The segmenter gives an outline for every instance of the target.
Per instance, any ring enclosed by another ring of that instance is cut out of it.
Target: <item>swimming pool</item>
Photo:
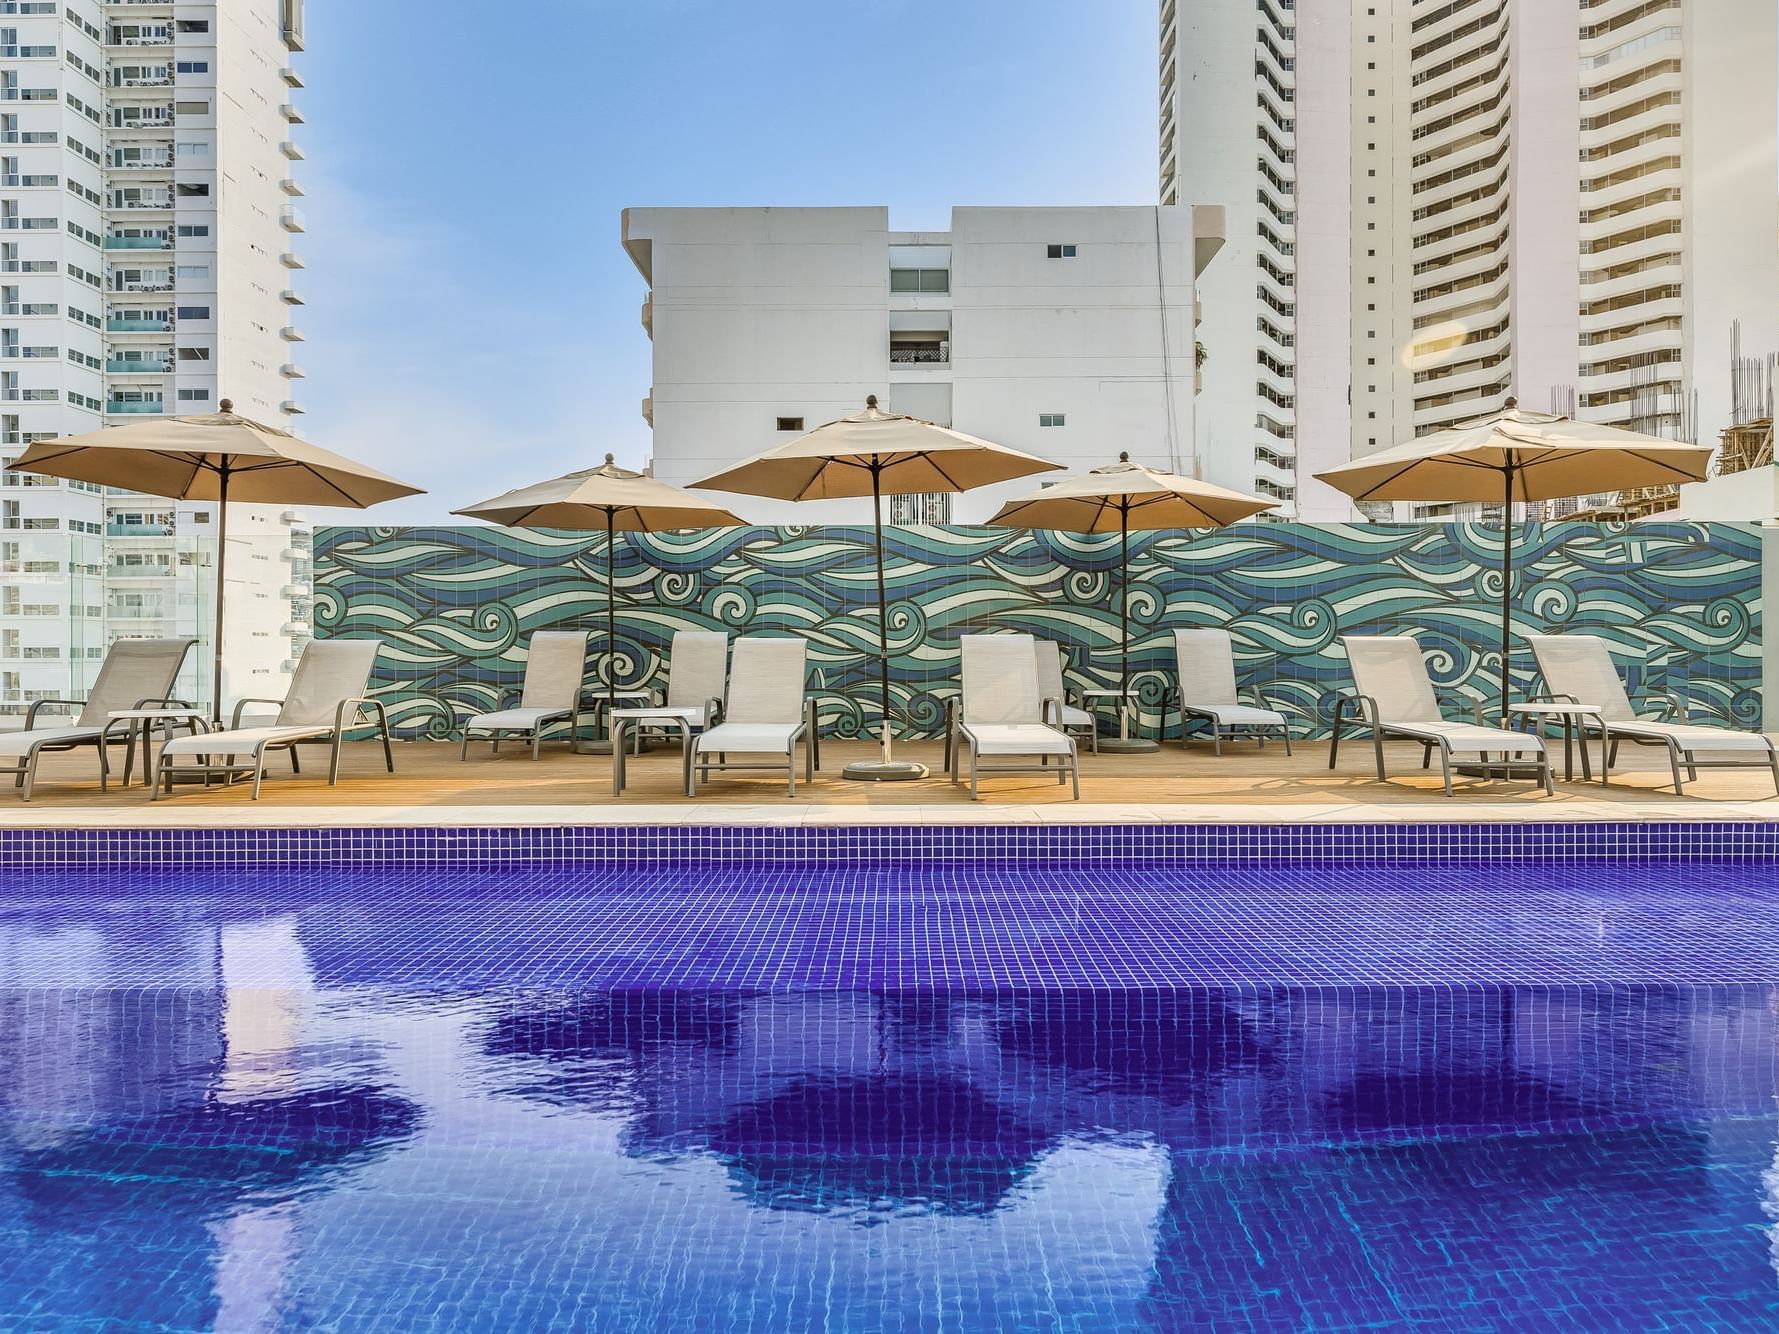
[[[180,1328],[992,1329],[1770,1327],[1779,1317],[1773,1226],[1779,1211],[1779,852],[1764,825],[1482,831],[987,831],[919,840],[919,831],[486,833],[0,835],[0,1325]]]

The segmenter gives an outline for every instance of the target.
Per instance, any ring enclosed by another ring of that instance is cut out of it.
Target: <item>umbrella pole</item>
[[[226,566],[227,510],[230,469],[225,455],[220,461],[218,470],[219,484],[217,545],[215,568],[212,692],[212,721],[220,727],[223,707],[222,684],[224,641],[224,599]]]
[[[1515,532],[1512,515],[1514,466],[1510,463],[1504,467],[1504,495],[1503,518],[1501,647],[1500,672],[1499,721],[1504,728],[1507,724],[1511,682],[1510,671],[1510,654]]]
[[[863,761],[846,766],[842,773],[845,778],[864,781],[904,781],[925,778],[929,771],[923,764],[893,760],[888,651],[887,603],[883,530],[881,507],[881,464],[873,454],[871,466],[879,641],[878,655],[881,720],[881,754],[876,761]]]
[[[614,513],[612,507],[606,506],[605,512],[607,545],[606,549],[607,579],[607,717],[606,722],[608,738],[611,734],[616,703],[615,680],[616,648],[615,619],[615,550]]]
[[[1125,500],[1119,504],[1120,522],[1120,576],[1119,599],[1121,629],[1119,694],[1116,701],[1119,719],[1119,737],[1099,741],[1100,749],[1118,753],[1147,753],[1159,749],[1156,742],[1131,735],[1131,722],[1134,706],[1128,695],[1130,684],[1128,652],[1129,648],[1129,621],[1128,608],[1129,586],[1129,501]]]

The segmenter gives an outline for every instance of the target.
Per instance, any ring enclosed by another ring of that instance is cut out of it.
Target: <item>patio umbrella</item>
[[[1357,500],[1398,500],[1503,503],[1503,530],[1499,708],[1504,726],[1509,702],[1512,587],[1514,554],[1513,503],[1568,498],[1597,492],[1704,480],[1713,449],[1550,414],[1521,411],[1511,397],[1503,409],[1466,423],[1405,442],[1315,475]]]
[[[881,499],[886,494],[956,493],[1062,467],[1058,464],[910,416],[881,411],[873,394],[862,412],[831,422],[695,484],[701,487],[792,501],[872,497],[878,602],[882,758],[846,766],[844,777],[862,780],[891,781],[925,778],[926,766],[893,759],[889,680],[887,616]]]
[[[235,414],[229,399],[222,399],[217,413],[182,417],[151,418],[90,433],[34,443],[11,465],[17,469],[182,500],[216,501],[218,509],[215,625],[213,639],[213,718],[221,721],[227,506],[229,501],[361,508],[423,491],[294,436],[290,432]]]
[[[1120,533],[1121,693],[1129,690],[1129,626],[1128,622],[1129,532],[1176,528],[1218,528],[1275,507],[1271,502],[1185,476],[1160,471],[1130,462],[1128,453],[1120,453],[1120,462],[1093,470],[1008,502],[988,523],[995,526],[1088,533]],[[1123,737],[1114,748],[1129,750],[1154,750],[1155,742]]]
[[[603,465],[518,489],[452,512],[506,526],[576,530],[603,530],[606,536],[607,630],[608,652],[616,652],[615,579],[615,533],[664,531],[695,528],[741,526],[745,521],[697,496],[649,476],[616,466],[613,454],[607,453]],[[607,713],[616,706],[615,674],[607,670]]]

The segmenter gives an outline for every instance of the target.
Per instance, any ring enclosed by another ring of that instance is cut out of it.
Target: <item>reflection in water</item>
[[[215,986],[165,995],[116,991],[15,992],[1,1041],[0,1312],[37,1324],[108,1318],[188,1327],[993,1328],[1212,1328],[1539,1324],[1553,1312],[1596,1311],[1620,1327],[1759,1324],[1779,1317],[1764,1208],[1773,1199],[1775,1013],[1766,991],[1366,990],[1003,994],[401,993],[318,986],[289,922],[270,919],[215,941]]]

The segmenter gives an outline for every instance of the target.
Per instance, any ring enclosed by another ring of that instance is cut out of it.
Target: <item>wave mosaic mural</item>
[[[375,635],[387,641],[374,686],[402,735],[444,737],[522,679],[526,640],[537,629],[584,626],[596,632],[589,683],[656,684],[674,631],[691,628],[807,637],[825,733],[856,736],[874,726],[875,582],[867,527],[751,528],[617,537],[618,645],[606,651],[603,534],[460,528],[324,528],[316,545],[316,628],[322,635]],[[1259,687],[1297,717],[1306,734],[1325,734],[1330,692],[1348,682],[1339,633],[1415,633],[1432,655],[1440,688],[1488,698],[1497,669],[1500,528],[1477,525],[1247,525],[1208,532],[1132,535],[1132,666],[1150,735],[1171,684],[1172,629],[1222,625],[1236,638],[1242,685]],[[1516,631],[1597,632],[1612,641],[1636,688],[1675,690],[1701,715],[1752,727],[1760,722],[1761,567],[1759,530],[1744,525],[1554,523],[1520,529],[1514,597]],[[1117,538],[965,527],[914,527],[887,532],[893,701],[912,731],[935,734],[956,679],[958,636],[990,629],[1028,631],[1063,643],[1074,685],[1114,685],[1118,668]],[[1520,689],[1534,687],[1529,653],[1512,662]]]

